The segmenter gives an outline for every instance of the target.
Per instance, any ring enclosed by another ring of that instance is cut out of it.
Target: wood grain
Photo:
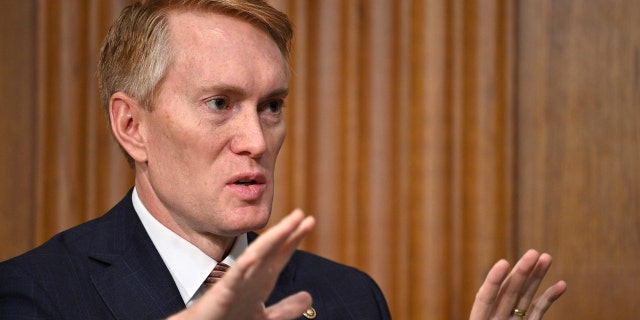
[[[640,260],[637,253],[640,245],[640,127],[638,123],[640,116],[640,3],[633,1],[521,1],[519,10],[518,109],[518,238],[520,247],[535,247],[546,250],[556,257],[553,278],[565,278],[569,285],[569,292],[551,312],[550,318],[567,318],[612,319],[633,318],[640,310],[635,298],[640,294]]]

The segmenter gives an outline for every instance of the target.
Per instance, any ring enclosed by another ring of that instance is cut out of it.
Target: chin
[[[238,208],[235,213],[238,220],[235,221],[236,225],[233,233],[237,233],[235,234],[238,235],[248,232],[264,228],[268,224],[270,217],[270,210],[265,208],[259,208],[252,207],[248,208]]]

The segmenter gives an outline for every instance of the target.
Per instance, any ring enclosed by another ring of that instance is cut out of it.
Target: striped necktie
[[[206,279],[205,278],[204,284],[210,286],[214,284],[220,280],[224,275],[226,271],[230,268],[230,266],[224,263],[218,263]]]

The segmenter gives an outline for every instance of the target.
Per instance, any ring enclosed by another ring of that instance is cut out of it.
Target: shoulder
[[[86,260],[85,244],[89,242],[94,223],[90,222],[58,234],[40,246],[16,257],[0,263],[0,314],[17,316],[27,314],[36,315],[42,317],[56,318],[61,317],[60,297],[72,294],[70,288],[77,288],[86,283],[86,276],[82,271],[87,269],[81,261]],[[87,298],[83,296],[77,296],[78,299]]]
[[[338,289],[345,294],[365,294],[382,295],[381,290],[373,278],[363,271],[354,267],[333,261],[309,252],[299,250],[294,253],[290,261],[288,268],[295,269],[296,281],[302,285],[318,288],[323,288],[330,287],[332,291]]]
[[[382,294],[376,282],[366,273],[354,267],[343,264],[303,250],[296,250],[288,263],[282,272],[279,280],[279,284],[294,283],[299,286],[318,288],[330,288],[332,289],[345,287],[345,291],[355,290],[375,292]],[[259,236],[251,231],[248,235],[249,244]]]
[[[301,250],[297,250],[292,257],[289,264],[295,265],[298,275],[313,275],[314,277],[325,278],[330,278],[333,280],[341,280],[354,279],[358,281],[370,282],[375,283],[369,275],[362,271],[354,267],[339,263],[309,252]]]
[[[374,287],[377,290],[379,290],[375,281],[366,273],[354,267],[343,264],[303,250],[296,250],[285,268],[282,272],[281,281],[295,279],[296,282],[312,282],[321,285],[328,283],[332,283],[332,285],[348,284],[354,282],[360,283],[361,285]],[[259,236],[251,231],[248,235],[249,244]]]
[[[60,277],[69,274],[69,270],[77,270],[87,259],[92,253],[99,252],[103,253],[114,252],[123,242],[128,224],[137,217],[129,215],[131,210],[126,207],[126,201],[122,201],[104,215],[98,218],[88,221],[57,234],[47,241],[35,248],[9,260],[0,263],[0,270],[2,276],[13,270],[34,278],[45,280],[53,276]]]
[[[305,251],[297,250],[281,274],[276,287],[276,291],[282,290],[280,299],[287,295],[300,291],[307,291],[312,295],[315,309],[321,314],[331,319],[390,319],[389,310],[383,292],[373,278],[366,273],[354,267],[339,263]]]
[[[129,192],[121,201],[105,214],[97,218],[93,219],[61,232],[55,235],[50,239],[37,247],[23,254],[9,260],[0,263],[0,265],[15,265],[32,264],[40,261],[47,262],[60,256],[74,256],[78,255],[86,258],[88,251],[97,248],[104,249],[103,252],[107,249],[118,248],[117,244],[123,242],[123,237],[136,231],[134,222],[138,219],[132,205]]]
[[[100,217],[59,233],[41,245],[23,254],[0,263],[0,315],[12,314],[16,315],[31,314],[46,318],[86,318],[86,314],[103,312],[102,307],[94,307],[100,298],[92,286],[92,276],[104,270],[110,260],[115,259],[126,250],[137,229],[126,225],[137,219],[137,215],[114,209]]]
[[[13,266],[21,266],[29,268],[29,266],[36,266],[40,264],[50,264],[62,256],[66,257],[75,253],[81,254],[82,248],[86,246],[95,230],[96,226],[95,221],[90,221],[77,226],[57,234],[47,241],[37,247],[9,260],[0,263],[0,266],[8,267]]]

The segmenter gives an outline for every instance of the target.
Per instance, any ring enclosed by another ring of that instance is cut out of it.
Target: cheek
[[[149,138],[150,151],[151,155],[160,158],[169,157],[173,157],[178,154],[180,154],[179,150],[185,147],[184,143],[180,139],[182,135],[177,133],[173,131],[171,127],[160,126],[156,126],[152,132]]]
[[[276,157],[284,142],[286,135],[286,126],[284,122],[284,120],[282,123],[277,126],[273,128],[273,132],[271,136],[271,144],[273,145],[273,149]]]
[[[278,130],[274,130],[266,134],[265,132],[265,138],[267,142],[268,146],[268,152],[263,159],[269,161],[269,164],[263,163],[265,166],[273,168],[274,167],[279,153],[283,145],[285,137],[285,129],[280,129]]]
[[[199,135],[195,127],[189,126],[184,120],[177,117],[158,117],[154,123],[151,123],[148,139],[149,151],[150,157],[149,161],[154,161],[158,162],[165,161],[164,165],[172,166],[189,161],[193,157],[198,145],[202,144],[202,141],[198,141]]]

